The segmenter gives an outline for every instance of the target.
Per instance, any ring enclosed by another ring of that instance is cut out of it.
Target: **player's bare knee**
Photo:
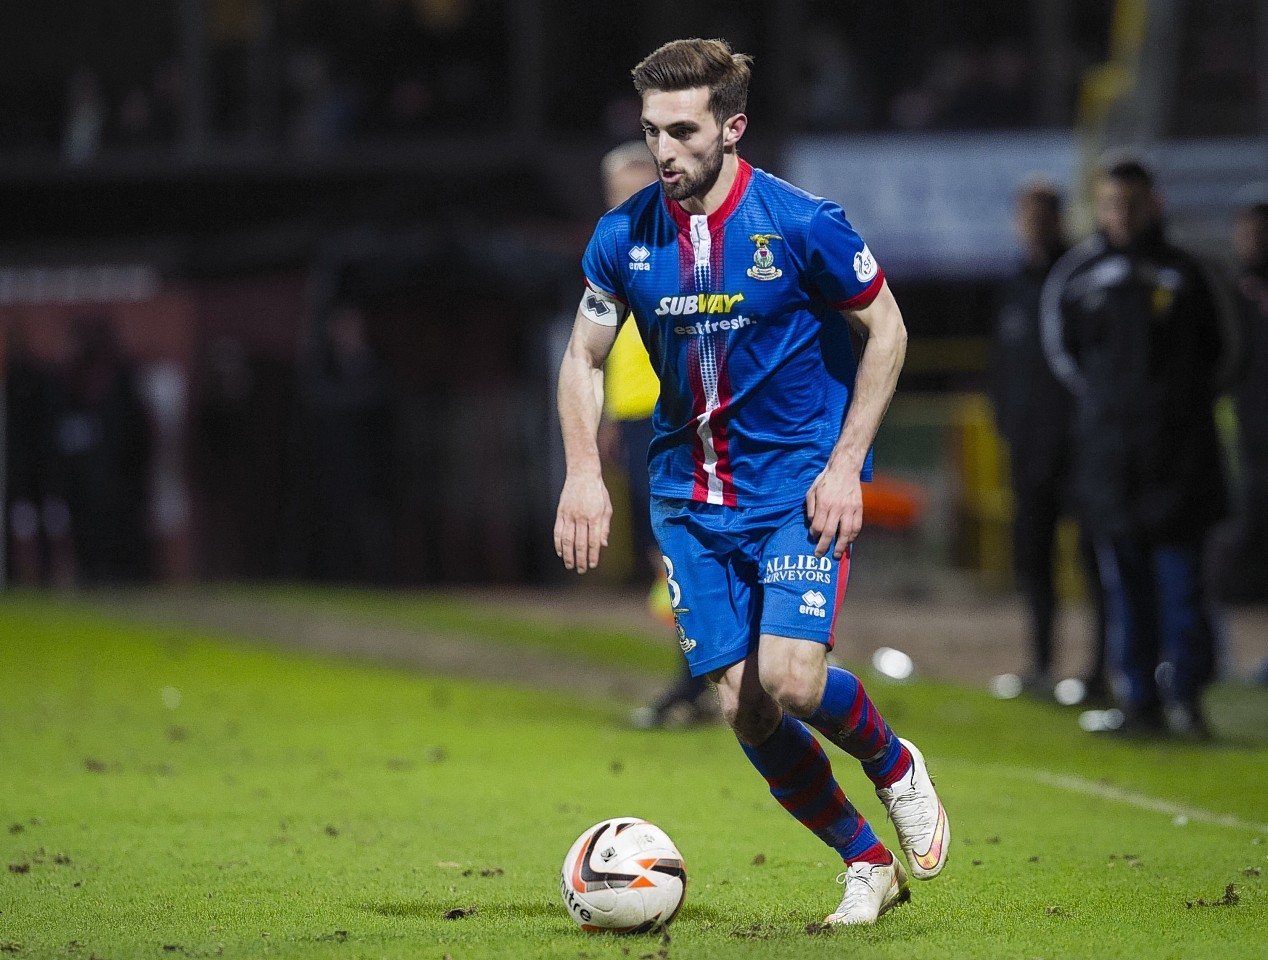
[[[789,713],[800,718],[810,717],[818,707],[822,694],[822,686],[814,675],[803,671],[773,670],[763,671],[762,678],[763,686],[771,698]]]
[[[817,707],[822,691],[822,684],[814,671],[808,669],[795,658],[775,656],[762,659],[760,670],[761,685],[769,697],[794,716],[806,717],[812,714]]]

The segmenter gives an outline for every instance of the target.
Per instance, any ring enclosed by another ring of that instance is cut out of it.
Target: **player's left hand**
[[[861,530],[863,521],[862,490],[858,474],[846,475],[825,468],[814,481],[806,495],[806,507],[810,536],[817,539],[815,555],[822,558],[831,548],[834,559],[840,560]]]

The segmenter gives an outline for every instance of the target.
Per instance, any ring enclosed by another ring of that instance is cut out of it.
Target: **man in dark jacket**
[[[1052,265],[1066,252],[1060,195],[1052,184],[1037,179],[1021,186],[1015,201],[1015,229],[1022,246],[1022,263],[1003,288],[992,353],[990,387],[997,426],[1009,449],[1013,500],[1013,556],[1016,585],[1026,602],[1030,620],[1030,672],[1022,678],[1022,691],[1047,698],[1052,695],[1053,624],[1056,607],[1053,553],[1059,520],[1069,511],[1070,434],[1074,405],[1067,389],[1051,372],[1042,348],[1040,333],[1040,292]],[[1091,600],[1096,613],[1096,639],[1092,667],[1083,685],[1089,696],[1104,696],[1104,634],[1100,586],[1087,537],[1082,537]]]
[[[1125,159],[1103,165],[1094,186],[1099,233],[1069,252],[1052,270],[1043,290],[1044,345],[1054,372],[1076,397],[1074,471],[1077,493],[1094,531],[1110,618],[1110,650],[1125,731],[1208,736],[1199,697],[1215,671],[1215,637],[1200,565],[1207,536],[1226,511],[1226,492],[1212,407],[1231,339],[1229,318],[1222,316],[1212,279],[1195,258],[1167,241],[1152,173],[1136,159]]]

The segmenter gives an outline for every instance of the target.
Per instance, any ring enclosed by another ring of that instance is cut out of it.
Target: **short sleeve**
[[[883,271],[866,244],[846,219],[842,210],[837,204],[826,201],[821,204],[811,221],[807,236],[808,276],[828,303],[838,310],[850,310],[865,307],[877,296],[884,281]]]
[[[623,303],[628,303],[622,276],[618,266],[615,252],[617,248],[614,218],[609,214],[600,219],[583,255],[582,266],[584,275],[588,283],[599,290],[613,295]]]

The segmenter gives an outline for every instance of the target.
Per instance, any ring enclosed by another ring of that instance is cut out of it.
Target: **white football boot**
[[[926,880],[937,877],[946,863],[951,837],[949,823],[944,809],[936,793],[922,754],[911,742],[900,738],[900,742],[911,752],[912,763],[907,773],[891,786],[877,789],[876,793],[895,826],[900,845],[907,859],[911,874],[915,879]]]
[[[890,864],[880,865],[864,861],[848,864],[846,871],[837,877],[837,882],[844,883],[844,894],[838,909],[823,920],[823,925],[872,924],[891,907],[910,900],[910,893],[907,887],[907,876],[901,861],[895,855]]]

